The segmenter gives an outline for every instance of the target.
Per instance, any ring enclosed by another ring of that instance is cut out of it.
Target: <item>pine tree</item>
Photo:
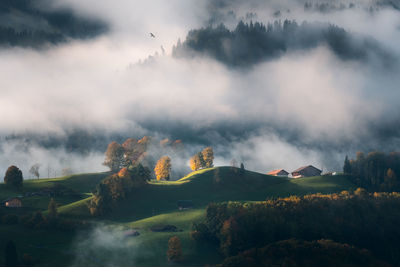
[[[243,176],[245,174],[245,170],[244,165],[242,162],[240,165],[240,175]]]
[[[346,155],[343,168],[343,172],[346,174],[351,174],[351,165],[347,155]]]

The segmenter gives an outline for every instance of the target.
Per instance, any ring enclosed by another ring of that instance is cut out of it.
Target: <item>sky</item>
[[[304,1],[219,0],[215,1],[174,0],[170,1],[113,1],[43,0],[37,3],[38,8],[47,12],[66,10],[77,17],[102,22],[107,26],[107,31],[85,38],[69,38],[64,42],[40,47],[0,46],[0,174],[13,164],[21,168],[26,178],[30,177],[28,170],[34,163],[40,163],[42,176],[58,176],[67,168],[74,172],[91,172],[107,170],[102,164],[107,143],[114,140],[121,142],[128,137],[141,138],[144,134],[160,138],[182,139],[189,154],[209,145],[213,146],[216,156],[215,165],[229,165],[232,159],[243,162],[247,169],[264,172],[279,168],[291,171],[303,165],[311,164],[326,171],[340,171],[345,156],[354,157],[356,151],[395,151],[399,149],[399,70],[397,63],[400,48],[400,15],[395,8],[366,1],[333,1],[337,8],[321,11],[317,9],[304,10]],[[367,46],[361,40],[370,39],[389,56],[383,59],[372,56],[363,61],[339,58],[324,41],[311,49],[288,50],[278,57],[238,68],[230,66],[208,55],[200,54],[193,57],[175,57],[172,52],[173,46],[184,41],[190,30],[223,23],[232,31],[240,20],[267,23],[286,19],[316,23],[330,23],[344,29],[355,40],[353,46],[360,49]],[[92,143],[84,149],[72,149],[68,144],[83,136]],[[47,30],[51,27],[41,20],[35,27]],[[389,68],[383,65],[388,58],[394,62]],[[188,162],[179,160],[179,169]]]

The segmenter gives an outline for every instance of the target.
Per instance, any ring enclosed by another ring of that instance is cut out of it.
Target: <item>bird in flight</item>
[[[155,38],[155,35],[154,34],[150,32],[149,35],[150,33],[150,37]]]

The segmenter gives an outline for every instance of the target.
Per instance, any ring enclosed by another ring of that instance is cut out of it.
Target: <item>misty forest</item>
[[[400,0],[174,0],[168,1],[112,0],[0,0],[0,267],[37,267],[213,266],[217,267],[300,266],[400,266],[400,90]]]

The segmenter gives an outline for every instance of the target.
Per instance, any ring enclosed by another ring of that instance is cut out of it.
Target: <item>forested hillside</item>
[[[47,43],[52,44],[56,44],[61,42],[65,42],[69,39],[83,39],[95,36],[106,31],[108,27],[102,22],[91,19],[78,17],[71,10],[65,9],[59,9],[55,10],[48,7],[45,2],[38,0],[3,0],[0,4],[0,45],[5,46],[10,46],[33,47],[38,48],[42,45]]]

